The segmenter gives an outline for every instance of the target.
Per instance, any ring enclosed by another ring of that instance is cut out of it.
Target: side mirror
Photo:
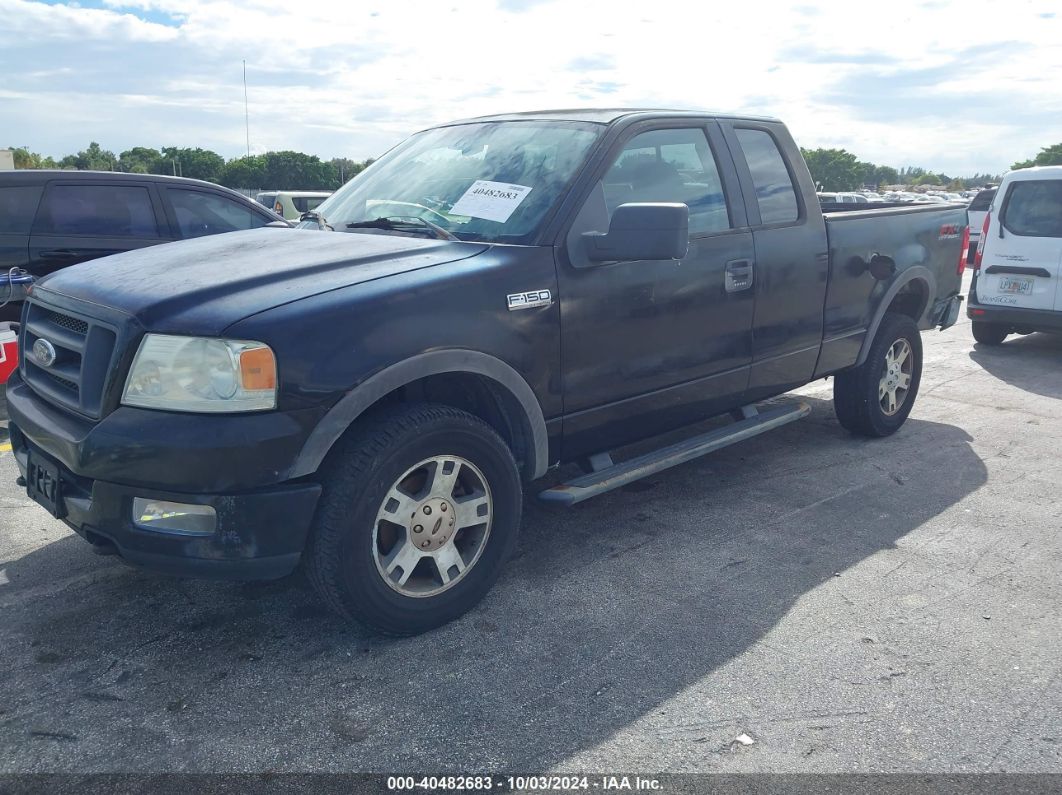
[[[588,259],[595,262],[648,260],[681,259],[686,256],[688,249],[688,237],[689,209],[685,203],[629,203],[621,205],[613,212],[608,233],[588,232],[582,235]]]

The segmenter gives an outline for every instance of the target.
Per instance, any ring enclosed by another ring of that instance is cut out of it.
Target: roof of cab
[[[656,117],[727,118],[777,122],[777,118],[760,116],[742,115],[702,111],[670,109],[634,108],[577,108],[575,109],[557,109],[499,114],[468,118],[451,122],[439,126],[445,126],[492,121],[573,121],[603,124],[608,124],[624,118],[633,116],[651,118]]]

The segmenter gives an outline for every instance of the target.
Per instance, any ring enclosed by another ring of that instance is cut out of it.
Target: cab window
[[[750,172],[756,193],[762,224],[790,223],[799,219],[799,209],[795,189],[784,159],[773,137],[764,130],[737,128],[735,132]]]
[[[634,202],[675,202],[689,206],[689,231],[692,236],[724,231],[732,227],[717,164],[705,133],[700,128],[656,130],[635,135],[622,150],[601,182],[609,217],[619,205]]]

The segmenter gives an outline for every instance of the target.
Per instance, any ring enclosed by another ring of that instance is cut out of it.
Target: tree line
[[[953,176],[942,173],[935,173],[920,167],[906,167],[898,169],[862,161],[855,155],[843,149],[801,149],[814,181],[823,191],[852,191],[868,185],[876,187],[897,185],[912,186],[933,186],[954,190],[964,190],[999,182],[1001,175],[979,173],[969,176]]]
[[[820,149],[801,150],[814,180],[823,191],[850,191],[865,186],[900,185],[911,186],[935,186],[952,190],[965,190],[998,183],[1003,177],[999,174],[974,174],[970,176],[951,176],[944,173],[934,173],[919,167],[894,168],[861,161],[853,154],[843,149]],[[1062,165],[1062,142],[1045,148],[1034,158],[1014,163],[1010,168],[1017,169],[1035,166]]]
[[[117,154],[102,148],[98,142],[91,142],[86,149],[59,159],[44,156],[21,147],[12,147],[16,168],[33,169],[49,168],[112,171],[130,173],[174,175],[209,181],[236,189],[265,188],[283,190],[334,190],[372,163],[372,157],[362,162],[340,157],[322,161],[318,156],[292,151],[273,151],[262,154],[226,159],[216,152],[200,148],[165,147],[159,149],[137,146]]]
[[[292,151],[276,151],[226,160],[218,153],[200,148],[164,147],[160,149],[137,146],[116,155],[93,141],[87,148],[58,160],[18,147],[12,147],[16,168],[68,168],[150,174],[169,174],[205,180],[236,189],[335,190],[374,161],[372,157],[362,162],[340,157],[322,161],[318,156]],[[916,167],[895,168],[862,161],[845,149],[801,149],[815,183],[824,191],[846,191],[868,186],[898,185],[917,186],[931,185],[954,190],[963,190],[1000,182],[1001,174],[976,174],[969,176],[952,176]],[[1062,142],[1042,149],[1034,158],[1014,163],[1013,169],[1045,165],[1062,165]]]

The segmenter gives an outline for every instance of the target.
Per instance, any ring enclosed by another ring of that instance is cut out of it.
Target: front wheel
[[[496,581],[504,561],[514,546],[520,520],[522,492],[516,464],[507,445],[490,426],[468,413],[444,405],[420,404],[401,406],[362,421],[337,444],[325,466],[322,494],[305,559],[308,576],[322,599],[339,614],[387,634],[411,636],[453,620],[475,605]]]
[[[884,437],[892,434],[904,424],[912,408],[919,387],[922,367],[922,346],[920,333],[915,321],[904,315],[889,313],[883,318],[864,364],[838,374],[834,380],[834,402],[836,414],[841,425],[852,433],[872,437]]]

